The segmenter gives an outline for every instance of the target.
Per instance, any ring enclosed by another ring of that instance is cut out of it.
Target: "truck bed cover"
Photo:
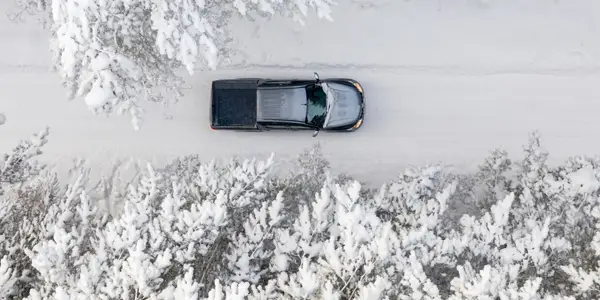
[[[213,81],[212,86],[212,101],[211,122],[213,127],[219,127],[252,128],[256,126],[257,116],[257,89],[259,80],[221,80]]]

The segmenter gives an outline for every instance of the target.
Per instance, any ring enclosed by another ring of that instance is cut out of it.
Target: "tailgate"
[[[221,80],[213,81],[212,86],[212,96],[211,119],[212,128],[240,128],[255,127],[257,119],[257,92],[258,80],[254,79],[242,79],[238,80]]]

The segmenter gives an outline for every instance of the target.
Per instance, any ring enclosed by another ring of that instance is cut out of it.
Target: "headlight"
[[[357,82],[353,82],[353,84],[357,89],[360,93],[363,93],[363,90],[361,85]]]
[[[356,129],[360,127],[363,121],[362,117],[352,128],[352,129]]]

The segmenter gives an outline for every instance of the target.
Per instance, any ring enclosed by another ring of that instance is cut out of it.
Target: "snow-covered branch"
[[[49,134],[49,129],[45,127],[45,129],[33,135],[27,140],[22,140],[18,146],[13,148],[11,152],[5,154],[0,157],[0,196],[3,192],[3,187],[9,184],[17,184],[26,182],[29,179],[37,175],[45,166],[32,159],[36,156],[42,154],[42,148],[47,142],[47,138]]]
[[[167,105],[178,101],[182,96],[183,79],[178,73],[182,68],[192,75],[196,69],[216,69],[229,51],[230,30],[227,26],[233,15],[240,15],[249,19],[264,17],[281,14],[302,23],[310,10],[316,11],[319,18],[331,20],[331,7],[337,4],[331,0],[226,0],[208,0],[204,1],[184,0],[96,0],[83,2],[75,0],[29,0],[19,3],[16,16],[25,11],[41,11],[48,22],[52,37],[50,43],[54,56],[54,64],[69,92],[69,98],[82,98],[93,113],[128,114],[135,129],[139,129],[143,120],[144,102],[154,102]]]

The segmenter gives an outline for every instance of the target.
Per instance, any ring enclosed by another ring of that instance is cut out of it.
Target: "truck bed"
[[[236,80],[221,80],[213,81],[212,85],[211,114],[211,127],[217,129],[221,128],[244,129],[249,129],[256,128],[257,114],[257,93],[258,79],[240,79]]]

